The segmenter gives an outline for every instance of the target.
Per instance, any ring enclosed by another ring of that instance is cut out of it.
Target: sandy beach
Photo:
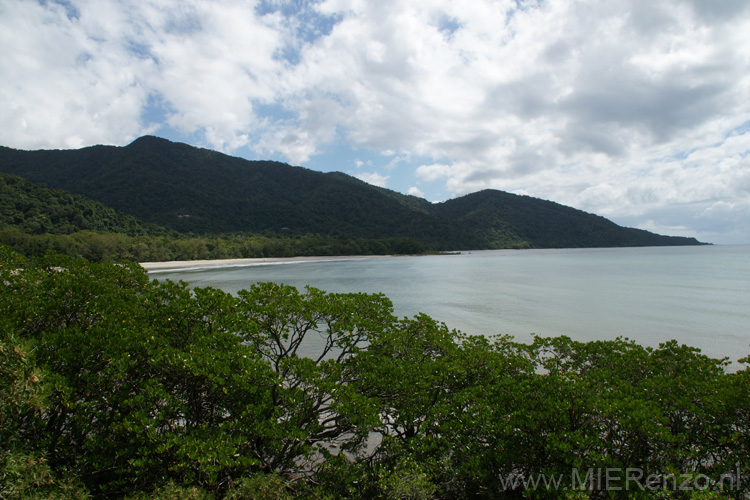
[[[139,264],[147,271],[152,272],[206,269],[236,267],[244,267],[268,264],[280,263],[313,262],[340,260],[371,259],[389,257],[380,255],[357,255],[353,256],[306,256],[275,258],[251,258],[229,259],[203,260],[174,261],[158,262],[143,262]]]

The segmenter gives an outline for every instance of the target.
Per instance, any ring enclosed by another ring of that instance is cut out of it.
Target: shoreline
[[[481,250],[447,251],[433,253],[413,254],[359,255],[311,256],[279,257],[214,259],[146,262],[137,263],[149,273],[189,271],[226,268],[281,264],[290,264],[310,262],[342,261],[351,260],[378,259],[393,257],[414,257],[440,255],[447,256],[486,252],[550,251],[613,250],[648,248],[669,249],[675,246],[664,246],[638,247],[594,247],[572,248],[522,249],[503,249]],[[704,245],[679,245],[685,247],[716,246],[712,244]]]
[[[138,264],[148,272],[171,272],[210,269],[216,269],[238,267],[247,267],[263,265],[282,264],[288,264],[310,262],[318,262],[352,260],[373,259],[391,257],[395,255],[353,255],[351,256],[309,256],[287,257],[249,258],[219,259],[175,261],[149,262],[142,262]]]

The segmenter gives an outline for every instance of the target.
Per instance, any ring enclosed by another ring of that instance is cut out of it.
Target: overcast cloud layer
[[[342,170],[372,183],[438,201],[489,187],[548,199],[605,216],[621,224],[720,243],[750,243],[750,3],[745,0],[516,1],[496,0],[449,1],[270,0],[265,2],[221,0],[82,0],[62,1],[0,0],[0,144],[23,149],[75,148],[96,144],[124,145],[141,135],[151,133],[249,158],[273,158],[324,170]]]

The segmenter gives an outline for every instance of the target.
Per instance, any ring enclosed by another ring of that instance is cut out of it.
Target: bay
[[[607,340],[622,336],[652,347],[671,339],[699,348],[703,353],[716,358],[727,357],[734,362],[750,353],[750,246],[686,246],[633,248],[477,251],[450,255],[295,260],[224,267],[210,266],[149,272],[153,278],[185,281],[193,287],[210,286],[234,293],[256,282],[272,281],[302,288],[307,285],[331,292],[383,293],[391,299],[397,316],[410,316],[422,312],[466,333],[487,335],[508,334],[523,342],[531,341],[532,333],[543,336],[567,335],[578,341]]]

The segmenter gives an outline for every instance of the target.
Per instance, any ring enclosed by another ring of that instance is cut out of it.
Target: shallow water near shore
[[[689,246],[603,249],[581,249],[465,252],[457,255],[323,259],[310,258],[238,263],[192,263],[177,270],[165,269],[150,271],[151,278],[187,281],[192,287],[210,286],[234,293],[256,282],[273,281],[303,288],[306,284],[330,292],[382,292],[391,299],[397,316],[412,316],[420,311],[465,333],[486,335],[511,334],[519,341],[530,342],[532,333],[544,336],[567,335],[578,341],[609,340],[622,335],[650,347],[671,339],[699,348],[711,357],[736,360],[750,354],[750,246]]]

